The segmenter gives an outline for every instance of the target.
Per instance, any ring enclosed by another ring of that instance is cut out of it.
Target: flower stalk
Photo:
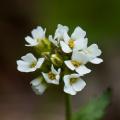
[[[71,96],[70,95],[65,93],[65,105],[66,109],[65,107],[66,113],[66,120],[72,120],[72,115],[71,102]]]

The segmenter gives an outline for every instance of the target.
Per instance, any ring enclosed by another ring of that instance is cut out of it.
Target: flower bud
[[[52,63],[56,66],[58,67],[62,65],[63,63],[63,61],[60,55],[58,54],[52,54],[50,60],[51,58]]]
[[[47,84],[45,82],[43,77],[40,76],[36,78],[30,82],[32,88],[34,92],[38,95],[42,95],[47,88]]]
[[[49,40],[47,39],[42,39],[38,45],[36,46],[35,47],[36,52],[39,53],[46,52],[50,52],[51,50],[51,44]]]

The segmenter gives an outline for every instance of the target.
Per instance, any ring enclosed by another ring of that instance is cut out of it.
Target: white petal
[[[21,60],[17,60],[17,64],[18,66],[17,67],[18,71],[25,72],[23,71],[28,71],[29,69],[30,64]]]
[[[46,58],[39,58],[37,63],[35,67],[38,68],[40,68],[43,63],[45,59]]]
[[[64,61],[64,62],[69,69],[74,70],[75,70],[75,68],[73,64],[72,65],[71,60],[66,60],[68,61]]]
[[[56,75],[56,79],[51,81],[53,82],[51,83],[58,85],[59,85],[60,75]]]
[[[62,49],[63,52],[67,53],[71,53],[72,51],[72,50],[65,42],[61,41],[60,40],[60,45]]]
[[[45,33],[46,29],[45,32],[41,26],[39,26],[31,32],[33,37],[33,38],[38,39],[38,38],[41,39],[45,38]]]
[[[26,46],[36,46],[38,44],[37,41],[32,38],[28,36],[26,38],[25,36],[25,41],[29,43],[29,44],[24,45]]]
[[[60,75],[58,75],[60,74],[56,75],[56,81],[58,81],[59,83]]]
[[[76,81],[76,82],[72,84],[72,86],[75,91],[81,91],[83,88],[84,90],[84,88],[86,85],[85,81],[80,78],[80,79]]]
[[[51,36],[50,34],[49,39],[54,45],[58,47],[58,41],[52,38],[52,34]]]
[[[52,73],[57,74],[59,73],[55,70],[55,69],[52,63],[51,68]]]
[[[50,83],[51,80],[48,78],[48,74],[46,73],[44,73],[42,72],[44,78],[47,83]]]
[[[83,38],[75,40],[74,44],[75,42],[75,46],[74,49],[77,50],[82,50],[86,48],[87,48],[88,39],[87,38]]]
[[[95,58],[96,57],[101,55],[101,51],[98,47],[97,44],[93,44],[87,48],[85,52],[87,56],[91,59]]]
[[[104,61],[102,60],[104,59],[99,58],[95,58],[90,61],[90,62],[94,64],[99,64]]]
[[[45,84],[41,83],[39,85],[35,86],[32,85],[32,88],[34,92],[38,95],[42,95],[43,94],[47,87]]]
[[[37,61],[37,60],[32,53],[30,53],[26,54],[26,55],[21,57],[21,59],[27,62],[31,62],[30,63]]]
[[[18,66],[17,69],[21,72],[32,72],[36,70],[35,68],[31,68],[27,67],[23,66],[25,67]]]
[[[77,26],[71,36],[72,39],[76,40],[77,39],[84,38],[86,34],[86,33],[83,29],[78,26],[78,28]]]
[[[73,51],[72,58],[72,60],[78,61],[82,64],[85,64],[89,61],[88,57],[84,54],[78,51]]]
[[[38,91],[37,94],[39,93],[41,96],[43,94],[47,87],[45,85],[41,84],[40,85],[36,87],[37,91]]]
[[[73,86],[66,86],[68,87],[64,86],[64,92],[69,94],[72,95],[76,95],[76,91],[71,87]]]
[[[68,43],[70,39],[70,38],[67,32],[64,32],[63,38],[66,44],[68,44]]]
[[[79,78],[80,76],[81,75],[74,73],[76,74],[70,74],[70,78]]]
[[[63,39],[64,32],[68,32],[68,27],[66,26],[64,26],[60,24],[58,24],[57,29],[56,28],[54,39],[60,39],[58,40]]]
[[[33,47],[38,45],[38,43],[33,45],[34,44],[30,45],[32,44],[25,44],[25,46],[29,47]]]
[[[68,32],[69,29],[68,26],[64,26],[60,24],[58,24],[57,28],[61,29],[59,30],[63,30],[67,32]]]
[[[86,67],[87,66],[82,65],[81,66],[75,69],[77,73],[81,76],[85,75],[86,74],[91,72],[91,70]]]
[[[40,77],[39,77],[35,79],[30,82],[30,84],[32,84],[34,86],[38,86],[41,82],[42,81]]]
[[[60,74],[61,70],[61,68],[58,69],[58,74]]]
[[[29,68],[18,66],[17,69],[18,71],[23,72],[28,72],[29,70]]]
[[[52,80],[52,82],[50,83],[57,85],[59,85],[59,80]]]
[[[21,67],[25,66],[28,67],[30,65],[29,62],[28,62],[21,60],[17,60],[16,62],[18,66],[23,66]]]
[[[70,86],[70,75],[65,75],[63,78],[65,86],[68,87],[66,86]]]

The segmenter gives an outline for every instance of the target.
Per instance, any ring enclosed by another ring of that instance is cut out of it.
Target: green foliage
[[[110,103],[111,94],[111,90],[109,89],[107,89],[100,97],[96,98],[91,101],[81,109],[81,110],[74,114],[73,119],[71,120],[98,120],[102,119],[105,113],[106,108],[107,108]]]

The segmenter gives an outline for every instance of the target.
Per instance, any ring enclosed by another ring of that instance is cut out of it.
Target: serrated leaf
[[[86,105],[84,107],[83,106],[81,110],[74,114],[73,119],[71,120],[98,120],[102,119],[105,113],[106,108],[107,108],[110,103],[111,99],[110,100],[111,96],[111,90],[109,89],[107,89],[100,97],[96,98],[91,101]]]

